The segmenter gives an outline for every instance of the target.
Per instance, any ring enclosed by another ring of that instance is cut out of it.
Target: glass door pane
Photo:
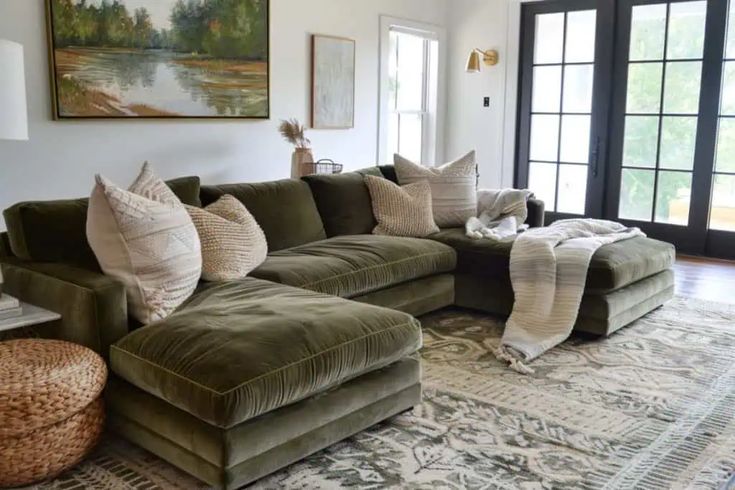
[[[528,140],[522,143],[528,145],[527,158],[525,162],[528,187],[544,200],[548,211],[569,214],[584,215],[587,199],[588,168],[590,163],[590,146],[593,104],[597,11],[593,9],[533,14],[533,60],[530,71],[532,78],[529,111],[525,116],[529,118],[529,129]]]
[[[720,105],[716,155],[713,176],[713,187],[710,208],[709,229],[716,230],[735,232],[735,5],[731,2],[723,61],[722,85]]]
[[[631,220],[681,226],[689,225],[695,153],[697,138],[707,5],[706,0],[671,3],[667,2],[632,6],[630,29],[630,44],[627,64],[628,76],[624,121],[621,180],[618,217]]]

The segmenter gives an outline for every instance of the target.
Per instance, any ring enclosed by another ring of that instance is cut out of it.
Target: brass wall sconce
[[[489,50],[473,49],[470,54],[467,61],[466,70],[469,73],[476,73],[481,71],[481,55],[482,57],[482,61],[488,66],[493,66],[497,64],[499,59],[499,55],[497,50]]]

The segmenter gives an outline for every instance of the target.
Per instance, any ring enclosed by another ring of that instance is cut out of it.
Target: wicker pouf
[[[101,394],[106,381],[107,369],[101,357],[92,351],[79,345],[61,341],[37,339],[20,339],[0,343],[0,486],[20,486],[53,477],[79,462],[97,443],[104,425],[104,412]]]

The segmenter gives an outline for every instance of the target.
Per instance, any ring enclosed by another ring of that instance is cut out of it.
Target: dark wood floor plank
[[[735,304],[735,262],[709,259],[697,257],[679,256],[674,267],[676,278],[676,288],[677,294],[705,300],[730,303]]]

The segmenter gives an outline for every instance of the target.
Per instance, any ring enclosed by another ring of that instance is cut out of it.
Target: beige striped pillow
[[[119,280],[126,286],[128,303],[132,315],[144,324],[163,319],[171,313],[193,293],[200,278],[202,262],[199,237],[192,221],[183,205],[163,181],[154,175],[147,163],[129,190],[119,188],[98,174],[95,187],[90,198],[87,219],[87,238],[104,273]]]
[[[225,195],[204,209],[190,206],[186,206],[200,236],[202,255],[202,278],[207,281],[227,281],[240,279],[245,277],[265,260],[268,250],[266,238],[262,230],[252,215],[238,199],[230,195]]]
[[[475,152],[473,151],[457,160],[438,167],[426,167],[412,162],[398,155],[394,155],[394,162],[398,182],[402,185],[423,181],[427,181],[431,187],[434,219],[437,225],[442,228],[464,226],[469,218],[477,216],[477,169]]]
[[[378,225],[373,229],[373,234],[412,237],[422,237],[439,232],[432,215],[432,208],[431,189],[427,182],[419,182],[401,187],[389,180],[381,177],[366,175],[365,180],[371,196],[373,212]]]

